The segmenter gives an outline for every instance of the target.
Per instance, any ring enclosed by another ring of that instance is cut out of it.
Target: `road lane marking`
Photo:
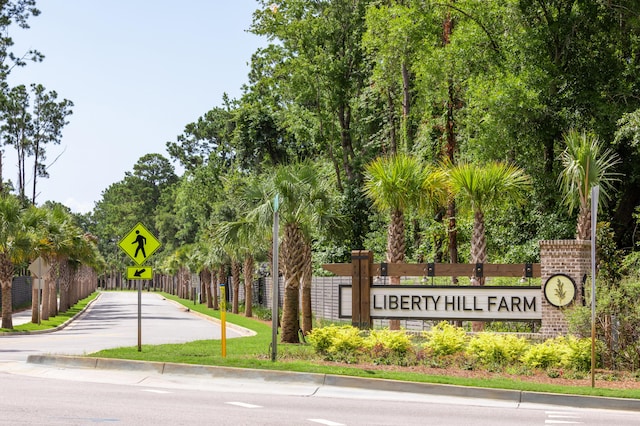
[[[547,419],[545,420],[545,424],[567,425],[570,424],[584,424],[582,421],[578,421],[581,417],[572,412],[562,411],[546,411]]]
[[[147,392],[161,394],[168,394],[172,392],[168,391],[154,389],[143,389],[140,391]]]
[[[226,404],[237,406],[245,408],[262,408],[261,406],[257,405],[250,404],[241,402],[226,402]]]
[[[328,426],[345,426],[344,424],[335,422],[329,420],[321,419],[308,419],[309,421],[321,424]]]

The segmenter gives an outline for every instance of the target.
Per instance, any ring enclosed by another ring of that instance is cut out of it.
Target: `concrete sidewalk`
[[[15,326],[25,324],[31,322],[32,318],[32,313],[31,309],[27,309],[22,311],[15,313],[12,314],[12,319],[14,327]]]

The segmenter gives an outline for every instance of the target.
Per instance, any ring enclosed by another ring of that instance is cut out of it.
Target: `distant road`
[[[138,345],[138,292],[106,292],[101,294],[85,312],[67,327],[57,332],[35,335],[17,335],[0,337],[0,361],[25,361],[30,354],[50,354],[83,355],[110,348]],[[197,316],[182,306],[165,299],[160,294],[142,292],[142,344],[177,343],[210,339],[220,339],[220,323]],[[227,327],[227,338],[240,337],[239,332]]]

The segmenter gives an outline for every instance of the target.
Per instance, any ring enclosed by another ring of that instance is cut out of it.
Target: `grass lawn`
[[[399,368],[392,371],[351,366],[347,364],[326,363],[316,355],[310,345],[300,345],[277,343],[278,358],[275,362],[271,361],[270,348],[272,335],[270,326],[260,321],[228,313],[226,317],[227,322],[243,326],[256,332],[256,336],[227,339],[226,357],[222,358],[222,342],[218,340],[197,341],[183,344],[143,345],[140,353],[137,346],[100,351],[89,356],[137,360],[193,364],[317,373],[418,382],[505,389],[552,393],[614,397],[640,399],[640,389],[608,389],[586,386],[567,386],[529,382],[507,378],[470,378],[441,375],[433,375],[408,371]],[[162,295],[167,298],[180,303],[192,310],[214,317],[219,318],[219,312],[167,294]]]

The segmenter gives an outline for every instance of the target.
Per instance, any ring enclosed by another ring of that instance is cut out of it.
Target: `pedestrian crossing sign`
[[[161,245],[161,244],[150,231],[147,230],[142,223],[138,223],[119,243],[119,247],[138,265],[142,265]]]

